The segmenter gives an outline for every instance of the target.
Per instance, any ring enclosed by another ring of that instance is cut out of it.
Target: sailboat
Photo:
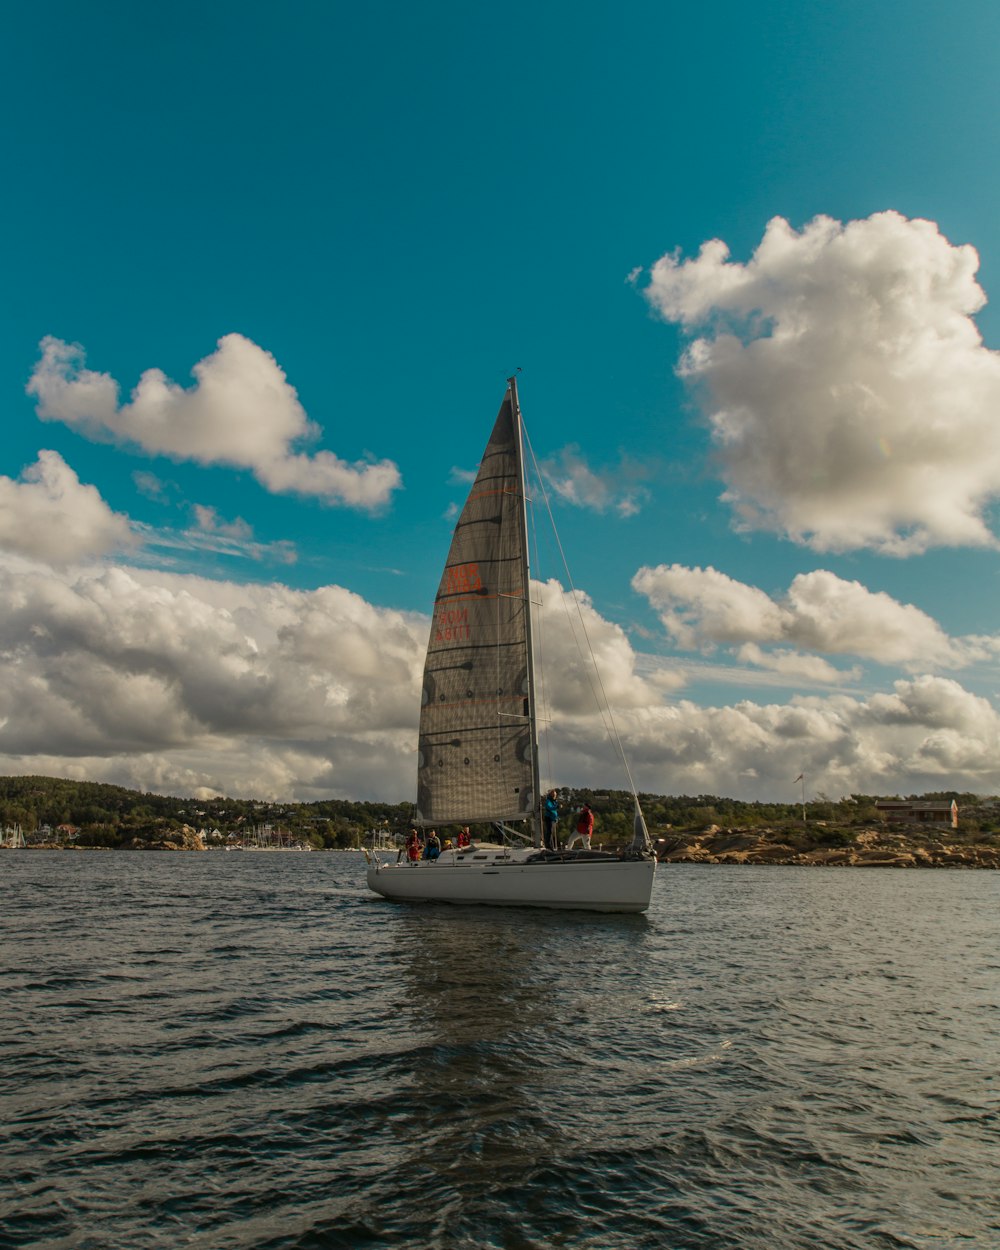
[[[368,855],[367,883],[372,890],[390,900],[580,909],[608,912],[641,912],[649,907],[656,862],[636,795],[631,845],[621,850],[553,850],[543,845],[531,597],[529,579],[525,442],[515,376],[511,378],[469,496],[458,520],[435,601],[424,671],[419,731],[415,825],[430,828],[487,824],[497,831],[496,839],[444,850],[437,858],[398,862],[373,848]]]

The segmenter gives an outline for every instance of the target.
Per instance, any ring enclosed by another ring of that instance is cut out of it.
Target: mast
[[[522,422],[518,397],[516,374],[507,379],[510,390],[521,498],[522,522],[520,529],[521,566],[526,628],[526,655],[528,687],[528,710],[533,796],[533,844],[540,848],[542,839],[539,749],[537,725],[533,633],[533,617],[531,601],[528,537],[528,507]]]

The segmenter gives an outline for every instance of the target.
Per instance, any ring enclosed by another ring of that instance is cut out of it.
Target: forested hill
[[[74,839],[81,845],[123,846],[137,838],[152,838],[181,827],[217,831],[222,837],[256,825],[271,825],[306,839],[316,847],[357,846],[365,832],[378,827],[392,834],[405,829],[412,817],[412,805],[333,799],[307,803],[278,803],[226,797],[198,800],[137,791],[109,784],[35,776],[0,777],[0,827],[20,826],[25,834],[72,825]],[[804,804],[746,802],[718,796],[669,796],[645,794],[640,796],[649,829],[655,838],[679,830],[708,828],[777,829],[803,826],[803,815],[816,840],[851,837],[851,831],[879,824],[874,805],[878,796],[856,795],[835,802],[820,796]],[[565,788],[559,793],[562,810],[568,818],[585,799],[593,805],[600,835],[610,841],[630,836],[633,799],[625,792]],[[1000,831],[1000,810],[993,802],[969,793],[939,792],[904,797],[957,802],[964,836],[992,835]]]
[[[136,791],[110,784],[37,776],[0,777],[0,826],[18,825],[27,833],[46,827],[71,825],[80,831],[82,844],[117,845],[129,836],[181,825],[227,831],[258,824],[275,824],[296,831],[320,830],[319,843],[331,845],[354,845],[353,833],[379,826],[402,827],[411,817],[412,805],[329,800],[309,804],[281,803],[224,797],[201,800]],[[324,835],[341,833],[333,842]]]

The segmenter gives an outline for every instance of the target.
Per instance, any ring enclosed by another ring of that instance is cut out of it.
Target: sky
[[[529,437],[572,576],[540,554],[535,595],[548,608],[543,784],[626,785],[586,693],[563,605],[576,596],[637,788],[783,802],[821,795],[1000,792],[1000,419],[1000,8],[986,0],[770,0],[701,6],[656,0],[623,3],[235,4],[53,4],[5,8],[0,43],[4,162],[0,359],[0,773],[59,775],[193,797],[414,799],[420,678],[431,608],[453,523],[514,370]]]

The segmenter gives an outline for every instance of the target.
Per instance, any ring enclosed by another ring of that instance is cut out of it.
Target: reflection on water
[[[412,1142],[413,1201],[436,1214],[425,1230],[429,1242],[467,1235],[472,1245],[490,1196],[524,1191],[526,1179],[535,1169],[549,1169],[565,1158],[570,1146],[561,1116],[551,1114],[549,1079],[554,1064],[567,1063],[577,1044],[553,1028],[552,1008],[566,979],[574,976],[575,954],[589,935],[612,951],[623,941],[630,946],[649,929],[644,916],[570,918],[566,913],[456,907],[393,907],[394,964],[403,992],[399,1006],[421,1038],[408,1076],[401,1133]]]

